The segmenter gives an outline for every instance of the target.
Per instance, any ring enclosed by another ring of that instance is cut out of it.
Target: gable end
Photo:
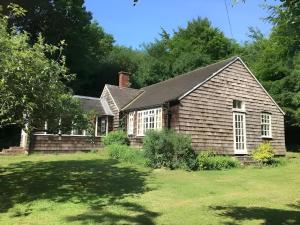
[[[118,111],[119,113],[120,110],[115,101],[115,100],[112,95],[109,89],[108,87],[107,89],[107,85],[105,85],[100,97],[101,99],[103,96],[103,94],[105,91],[106,90],[111,98],[114,104]]]
[[[256,77],[247,66],[239,56],[238,58],[239,60],[247,70],[253,77],[263,90],[268,96],[271,100],[277,107],[284,116],[285,114],[285,113],[281,108],[271,96],[266,90]]]
[[[265,89],[261,83],[258,80],[248,67],[246,65],[240,57],[237,57],[236,59],[229,63],[225,66],[216,72],[212,74],[212,75],[202,82],[197,85],[187,92],[183,94],[183,95],[179,97],[179,100],[183,99],[185,97],[198,88],[214,77],[221,73],[222,71],[234,63],[239,60],[249,73],[255,80],[263,90],[265,93],[276,106],[283,115],[285,115],[285,113],[275,101]]]

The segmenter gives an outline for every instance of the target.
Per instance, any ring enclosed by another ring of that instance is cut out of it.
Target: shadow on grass
[[[91,209],[89,213],[72,217],[66,218],[68,221],[77,220],[84,222],[93,220],[98,221],[105,220],[115,222],[121,220],[127,223],[133,222],[143,224],[152,224],[152,221],[158,214],[149,211],[140,205],[131,203],[119,203],[124,197],[132,195],[141,194],[147,191],[145,180],[149,174],[129,167],[117,167],[117,162],[113,160],[97,159],[93,160],[73,160],[42,162],[34,162],[28,161],[12,164],[0,170],[0,213],[6,212],[16,204],[27,204],[37,200],[48,200],[58,202],[85,203]],[[110,213],[102,208],[111,205],[122,207],[131,213],[130,216],[121,216]]]
[[[219,206],[211,207],[211,209],[216,210],[218,214],[224,217],[235,220],[233,222],[228,222],[223,224],[233,225],[240,224],[243,222],[254,220],[260,220],[264,221],[260,224],[269,225],[280,225],[285,224],[296,225],[300,224],[300,210],[299,212],[300,201],[299,203],[290,205],[288,205],[296,210],[290,210],[278,209],[259,207],[241,207],[223,206]]]
[[[105,222],[105,224],[110,224],[112,225],[121,222],[121,224],[144,224],[151,225],[156,223],[152,220],[160,214],[147,210],[142,206],[135,203],[115,203],[114,206],[116,206],[120,209],[128,211],[126,213],[113,213],[105,210],[92,210],[86,213],[80,215],[69,217],[68,216],[67,221],[72,222],[76,221],[76,222],[80,221],[84,224],[89,224],[91,223],[96,224]]]

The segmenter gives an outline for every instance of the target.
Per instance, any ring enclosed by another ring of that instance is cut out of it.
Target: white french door
[[[237,154],[247,154],[246,139],[246,121],[245,114],[243,113],[234,112],[233,115],[234,141],[234,153]]]

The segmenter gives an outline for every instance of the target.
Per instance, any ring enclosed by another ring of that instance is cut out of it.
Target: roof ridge
[[[138,89],[129,87],[120,87],[116,85],[109,84],[105,84],[105,85],[113,87],[120,89],[126,89],[139,91],[142,89]]]
[[[94,97],[79,95],[74,95],[72,96],[80,98],[91,99],[100,100],[100,97]]]
[[[180,78],[181,77],[189,75],[194,72],[208,67],[223,62],[227,60],[229,60],[228,64],[232,61],[236,59],[236,58],[240,58],[237,56],[232,56],[232,57],[218,61],[207,65],[202,67],[199,67],[193,70],[179,75],[175,75],[175,76],[166,80],[161,81],[157,83],[141,88],[142,89],[154,86],[165,82],[168,81]]]
[[[239,59],[238,55],[229,58],[221,60],[217,62],[204,66],[183,74],[161,82],[140,89],[145,91],[121,110],[128,110],[152,106],[159,104],[164,104],[165,102],[174,100],[179,98],[187,92],[195,88],[196,85],[202,84],[220,72]],[[173,90],[169,90],[170,87]]]
[[[140,91],[140,93],[136,95],[133,99],[120,109],[123,110],[124,110],[131,104],[135,101],[139,99],[138,98],[142,96],[145,92],[145,90],[139,89]]]

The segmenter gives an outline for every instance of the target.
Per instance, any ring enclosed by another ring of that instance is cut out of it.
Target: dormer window
[[[245,105],[243,101],[237,100],[233,100],[233,109],[235,110],[244,111],[245,109]]]

